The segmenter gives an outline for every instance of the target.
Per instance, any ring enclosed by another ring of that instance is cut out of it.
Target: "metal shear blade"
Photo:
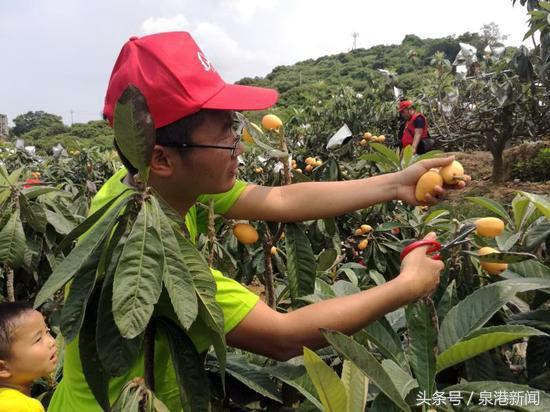
[[[446,243],[447,244],[442,245],[441,250],[445,250],[451,247],[464,243],[468,241],[467,236],[476,230],[477,228],[475,224],[468,224],[470,225],[466,225],[460,230],[460,234],[453,239]]]

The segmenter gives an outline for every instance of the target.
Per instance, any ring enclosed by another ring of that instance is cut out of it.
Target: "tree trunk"
[[[503,157],[504,145],[497,144],[491,151],[493,156],[493,160],[492,181],[495,183],[502,183],[504,179],[504,170]]]
[[[13,269],[8,266],[5,267],[6,277],[6,287],[7,301],[10,302],[15,302],[14,283],[14,273]]]
[[[512,119],[513,113],[512,106],[509,105],[503,108],[502,112],[499,117],[502,128],[501,132],[495,135],[492,140],[493,144],[490,150],[493,156],[493,164],[492,181],[495,183],[502,183],[504,180],[504,173],[503,152],[507,141],[512,138],[513,130]]]

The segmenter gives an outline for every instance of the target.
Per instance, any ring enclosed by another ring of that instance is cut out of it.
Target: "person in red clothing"
[[[412,145],[414,153],[419,154],[425,153],[432,149],[433,143],[430,137],[428,123],[426,117],[421,113],[416,111],[412,101],[408,100],[404,100],[399,103],[398,110],[402,122],[399,133],[400,145],[402,149],[409,145]]]

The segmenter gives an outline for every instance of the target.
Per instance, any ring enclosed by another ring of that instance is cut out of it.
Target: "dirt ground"
[[[492,170],[492,157],[491,152],[479,151],[473,152],[462,152],[448,153],[456,156],[456,159],[464,166],[465,172],[469,174],[472,178],[472,182],[460,195],[461,197],[466,196],[483,196],[497,200],[507,202],[511,201],[515,196],[517,191],[524,191],[537,194],[550,195],[550,181],[544,182],[527,182],[511,180],[499,185],[495,185],[491,180]],[[452,202],[459,195],[457,192],[449,197]]]

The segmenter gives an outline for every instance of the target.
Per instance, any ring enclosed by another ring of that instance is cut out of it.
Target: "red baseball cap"
[[[413,104],[413,102],[409,100],[405,100],[400,102],[398,108],[398,112],[400,112],[412,106]]]
[[[115,106],[120,96],[129,85],[135,85],[145,97],[156,129],[204,109],[237,110],[261,110],[272,106],[278,100],[278,93],[272,89],[231,84],[227,84],[221,77],[188,32],[167,32],[140,37],[132,37],[123,47],[117,59],[111,75],[105,99],[104,114],[112,126]]]

